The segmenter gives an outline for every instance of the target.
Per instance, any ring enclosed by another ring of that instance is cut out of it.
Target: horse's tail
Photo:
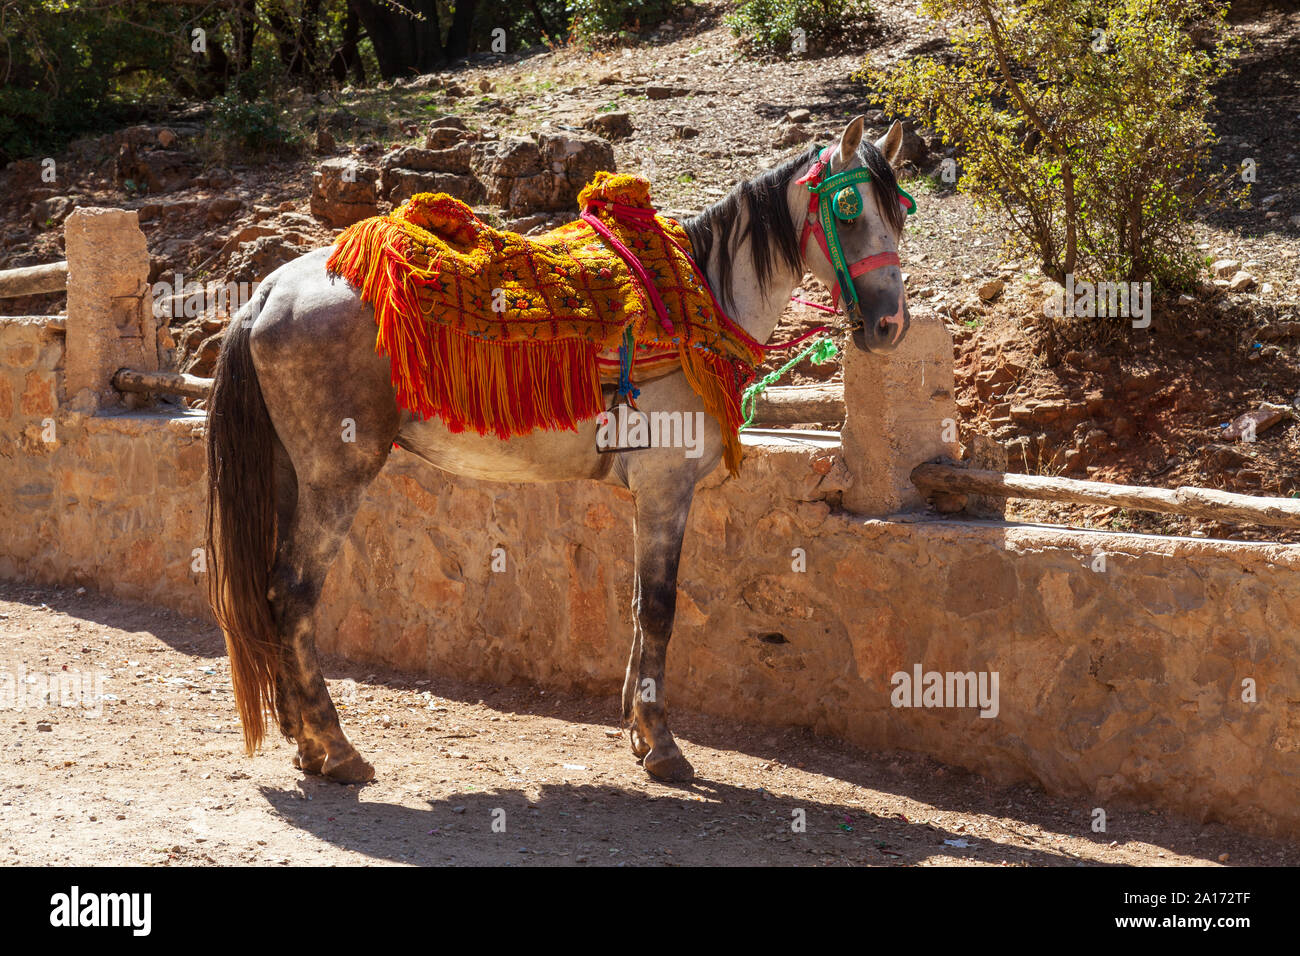
[[[268,596],[269,579],[275,549],[276,521],[273,462],[276,439],[250,353],[251,316],[266,293],[265,289],[231,321],[223,341],[208,402],[207,432],[208,500],[206,535],[209,600],[225,638],[231,665],[232,685],[248,754],[256,750],[265,734],[267,712],[275,713],[280,649]]]

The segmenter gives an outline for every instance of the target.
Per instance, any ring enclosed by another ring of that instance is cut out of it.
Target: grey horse
[[[208,410],[209,497],[207,531],[212,606],[227,640],[235,697],[249,754],[264,740],[267,713],[275,716],[283,734],[298,744],[295,767],[345,783],[368,782],[375,772],[345,736],[319,666],[312,617],[331,565],[366,491],[396,445],[447,472],[479,479],[534,482],[596,479],[624,486],[635,496],[634,631],[623,692],[623,712],[635,755],[653,777],[687,782],[694,772],[668,728],[664,690],[666,654],[674,622],[678,563],[695,484],[717,466],[723,449],[718,425],[708,416],[702,455],[687,457],[680,448],[656,448],[598,454],[594,418],[575,431],[541,431],[506,440],[469,432],[453,434],[437,420],[420,420],[398,406],[386,356],[376,353],[374,311],[347,282],[326,275],[327,249],[314,251],[274,271],[232,322],[220,353]],[[756,340],[766,342],[806,269],[834,289],[838,278],[821,242],[807,243],[809,189],[798,180],[820,157],[811,149],[734,188],[728,196],[685,223],[696,260],[728,313]],[[863,117],[847,124],[828,158],[827,175],[865,168],[871,179],[858,215],[835,226],[848,262],[889,261],[846,279],[856,294],[842,303],[858,349],[886,353],[899,343],[910,321],[896,251],[904,223],[892,168],[902,137],[897,123],[875,144],[863,143]],[[638,404],[643,411],[702,412],[701,402],[679,372],[642,384]],[[354,440],[341,440],[345,419],[354,423]]]

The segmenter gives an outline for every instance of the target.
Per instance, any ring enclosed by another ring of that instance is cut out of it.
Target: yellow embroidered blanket
[[[349,281],[376,310],[377,349],[392,360],[392,379],[402,406],[423,417],[437,416],[455,432],[470,428],[504,438],[540,429],[570,429],[602,412],[602,363],[610,377],[609,351],[620,347],[630,329],[633,381],[637,381],[636,355],[662,368],[664,351],[673,351],[690,384],[723,429],[726,463],[734,474],[739,464],[740,393],[762,358],[762,347],[724,315],[689,256],[690,245],[682,226],[654,211],[645,179],[601,172],[578,196],[586,216],[536,238],[496,230],[478,220],[467,205],[445,194],[418,194],[393,213],[358,222],[341,234],[327,264],[328,271]],[[619,244],[634,257],[630,263],[618,252]]]

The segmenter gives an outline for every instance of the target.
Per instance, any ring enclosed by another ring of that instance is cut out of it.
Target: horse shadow
[[[310,777],[293,789],[261,788],[262,794],[280,820],[333,846],[378,861],[424,866],[447,865],[675,866],[908,865],[943,857],[999,862],[998,846],[979,839],[980,850],[962,834],[917,821],[873,815],[856,806],[786,796],[706,779],[652,794],[608,784],[547,784],[530,793],[512,787],[424,798],[419,806],[363,798],[371,787],[342,786]],[[1017,861],[1041,866],[1078,864],[1074,856],[1045,848],[1019,854]]]

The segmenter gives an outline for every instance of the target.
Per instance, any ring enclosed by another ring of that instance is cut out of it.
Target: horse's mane
[[[779,165],[735,186],[725,197],[683,223],[691,243],[694,257],[701,269],[706,269],[715,241],[719,241],[722,249],[733,252],[749,238],[752,264],[760,289],[765,290],[779,263],[798,270],[801,259],[799,240],[787,199],[787,190],[792,179],[806,171],[817,156],[818,147],[813,146]],[[857,150],[858,160],[871,172],[871,185],[891,228],[896,232],[903,228],[905,213],[897,199],[897,183],[892,169],[882,153],[871,143],[864,140]],[[719,288],[713,291],[725,306],[733,303],[732,255],[724,254],[719,257]]]

